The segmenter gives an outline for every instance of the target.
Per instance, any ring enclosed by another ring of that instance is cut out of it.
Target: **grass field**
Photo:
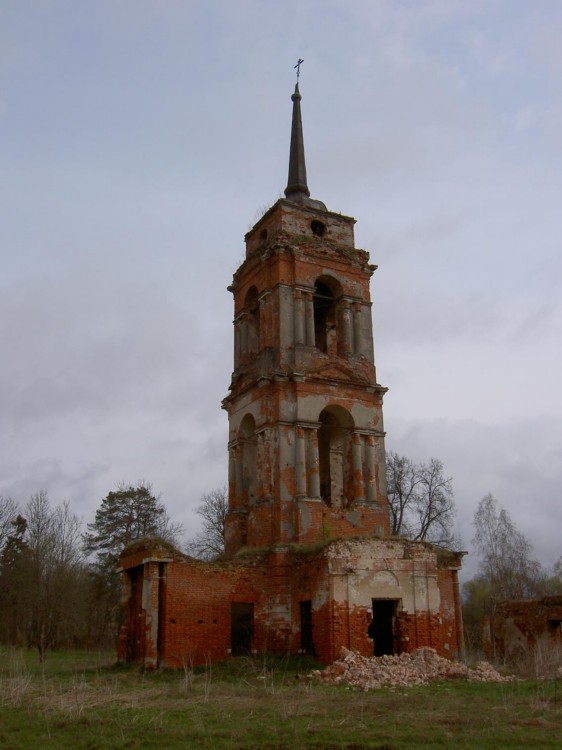
[[[340,687],[322,686],[306,678],[311,665],[293,660],[238,659],[205,669],[144,673],[136,668],[111,666],[111,656],[87,652],[50,653],[43,669],[34,652],[0,650],[0,750],[105,750],[186,749],[241,750],[251,749],[288,750],[314,749],[389,750],[444,748],[531,748],[562,749],[562,681],[536,681],[482,684],[453,681],[409,689],[387,689],[366,693]]]

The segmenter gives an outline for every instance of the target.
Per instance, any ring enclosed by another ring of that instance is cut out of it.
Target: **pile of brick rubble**
[[[419,685],[426,685],[433,681],[451,678],[459,678],[471,681],[490,682],[505,682],[513,678],[501,676],[488,662],[481,661],[471,668],[459,663],[439,656],[433,648],[418,648],[411,653],[403,653],[396,656],[364,657],[354,652],[342,648],[340,659],[321,671],[315,670],[312,675],[327,684],[334,685],[343,683],[359,688],[364,691],[388,686],[397,687],[407,687]]]

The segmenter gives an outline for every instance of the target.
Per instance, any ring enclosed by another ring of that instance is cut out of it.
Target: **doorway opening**
[[[243,602],[231,602],[231,652],[233,656],[247,655],[251,655],[254,625],[254,604]]]
[[[313,638],[312,605],[311,600],[300,601],[300,621],[301,643],[301,652],[315,656]]]
[[[396,616],[398,605],[398,600],[388,599],[372,599],[372,620],[369,626],[368,631],[369,638],[373,638],[374,656],[395,655],[394,640]]]
[[[558,642],[562,642],[562,621],[558,620],[550,619],[547,624],[548,624],[548,630],[550,635]]]
[[[129,570],[128,575],[130,583],[130,594],[128,616],[128,629],[130,636],[127,641],[127,654],[126,658],[127,662],[134,662],[144,656],[143,649],[144,645],[141,641],[143,631],[142,612],[143,569],[141,565]]]

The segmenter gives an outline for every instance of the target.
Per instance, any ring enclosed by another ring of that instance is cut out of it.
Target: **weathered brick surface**
[[[353,219],[279,200],[246,236],[247,258],[233,277],[235,319],[235,360],[230,392],[223,404],[229,415],[230,467],[226,551],[230,558],[242,547],[264,548],[279,543],[312,543],[341,536],[388,534],[389,525],[385,483],[382,399],[385,389],[377,384],[373,349],[369,282],[374,269],[367,253],[354,247]],[[339,415],[348,436],[342,455],[341,501],[321,504],[323,452],[318,444],[322,416],[326,412]],[[332,311],[320,326],[318,305],[314,296],[319,278],[333,296]],[[321,221],[326,231],[319,237],[312,231],[313,221]]]
[[[494,651],[495,655],[506,656],[518,656],[532,648],[540,641],[562,646],[562,595],[544,597],[538,600],[512,601],[501,602],[491,622],[485,624],[486,634],[484,641],[486,651],[489,655]]]
[[[327,225],[327,232],[331,241],[343,246],[354,247],[354,230],[355,218],[298,205],[286,200],[282,199],[266,212],[246,236],[246,257],[250,258],[262,247],[267,243],[278,240],[285,233],[297,236],[310,237],[310,223],[315,220],[320,220]]]
[[[406,547],[403,542],[394,540],[357,540],[329,543],[316,549],[302,546],[279,548],[243,559],[221,563],[204,563],[176,554],[173,560],[163,563],[151,557],[148,541],[141,567],[129,567],[126,553],[123,559],[124,577],[136,577],[142,584],[142,594],[127,600],[128,620],[121,640],[120,659],[142,661],[148,667],[159,665],[178,667],[227,659],[231,652],[231,606],[234,601],[254,604],[254,624],[252,650],[280,653],[297,653],[301,651],[300,603],[310,600],[312,608],[312,641],[316,657],[327,664],[334,660],[343,646],[366,656],[373,655],[373,642],[368,633],[372,615],[372,599],[382,592],[377,586],[377,575],[404,576],[403,582],[391,592],[399,607],[394,624],[394,653],[409,652],[421,646],[431,646],[441,655],[458,657],[460,644],[455,641],[456,631],[446,588],[435,612],[429,611],[427,603],[408,600],[406,587],[420,584],[412,579],[412,559],[388,558]],[[447,581],[443,570],[437,568],[437,556],[428,545],[408,543],[407,555],[417,557],[415,576],[440,572]],[[126,644],[135,634],[138,642],[134,651],[127,654]],[[369,565],[368,574],[354,568]]]

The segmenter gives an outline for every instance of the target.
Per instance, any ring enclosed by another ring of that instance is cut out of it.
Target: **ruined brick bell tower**
[[[229,511],[226,522],[226,555],[231,558],[241,547],[270,548],[278,545],[315,543],[337,537],[384,536],[390,529],[385,484],[385,461],[382,402],[386,389],[377,383],[374,359],[369,281],[376,267],[369,263],[369,253],[354,247],[354,218],[330,212],[321,201],[311,199],[307,183],[298,81],[294,90],[288,183],[284,194],[246,234],[246,259],[235,273],[231,288],[234,296],[234,367],[229,394],[222,403],[229,416]]]
[[[458,574],[463,554],[389,535],[389,515],[386,494],[382,400],[386,389],[377,383],[374,360],[369,282],[374,269],[366,252],[354,247],[354,219],[330,212],[322,202],[310,198],[306,176],[298,81],[294,94],[288,183],[284,199],[278,200],[246,235],[246,259],[234,275],[234,368],[229,394],[222,403],[229,415],[229,510],[226,520],[226,559],[209,562],[193,559],[158,538],[140,539],[120,555],[124,614],[119,643],[119,660],[141,663],[147,668],[209,663],[248,653],[308,653],[329,664],[345,646],[366,656],[402,653],[426,645],[449,657],[463,653],[463,632]]]

